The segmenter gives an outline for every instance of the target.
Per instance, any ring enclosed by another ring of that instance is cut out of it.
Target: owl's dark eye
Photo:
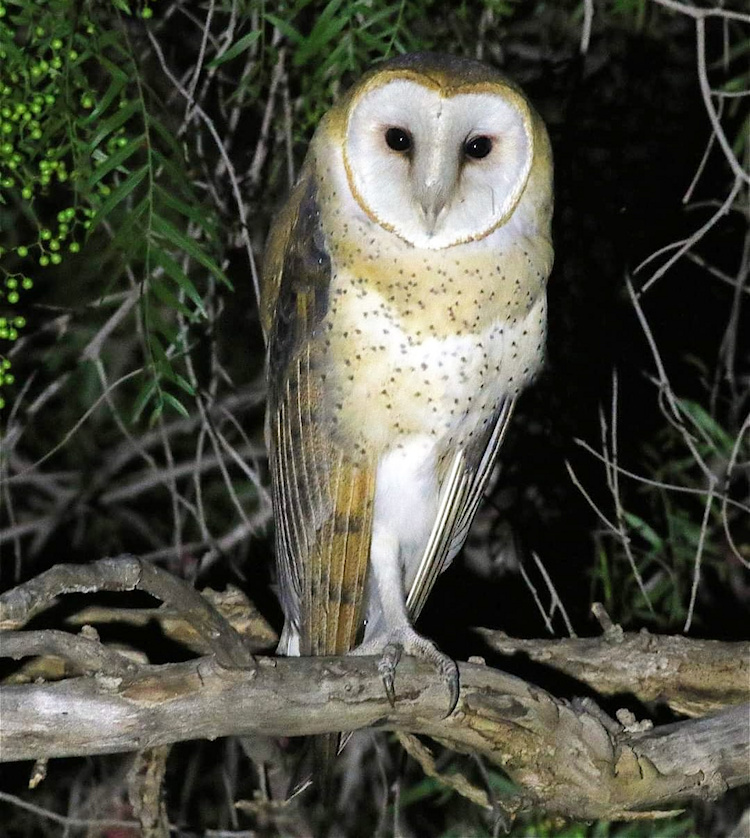
[[[474,159],[481,159],[485,157],[490,153],[493,144],[491,138],[487,136],[476,136],[466,141],[464,145],[464,151],[467,156]]]
[[[388,146],[393,150],[399,152],[406,152],[410,150],[412,145],[411,135],[404,129],[397,127],[391,127],[386,130],[385,135],[385,139]]]

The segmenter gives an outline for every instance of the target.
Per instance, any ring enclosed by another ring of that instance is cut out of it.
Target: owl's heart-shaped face
[[[437,250],[484,237],[504,222],[515,208],[528,181],[535,149],[531,112],[522,95],[497,80],[449,87],[436,83],[429,76],[403,71],[377,75],[351,98],[346,126],[343,153],[349,185],[358,203],[371,219],[413,246]]]

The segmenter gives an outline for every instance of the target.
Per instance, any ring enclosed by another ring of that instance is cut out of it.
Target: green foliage
[[[427,48],[431,45],[415,34],[420,28],[420,23],[434,5],[434,0],[419,4],[402,0],[381,3],[375,8],[365,0],[330,0],[326,3],[313,3],[308,0],[298,0],[263,6],[263,18],[267,26],[260,31],[264,40],[272,28],[284,36],[283,49],[288,52],[295,79],[301,87],[295,91],[301,110],[295,115],[294,128],[296,138],[306,138],[342,88],[342,83],[359,75],[377,61],[398,53]],[[237,40],[234,45],[220,60],[224,62],[245,51],[258,35],[258,30],[251,30]],[[259,73],[248,75],[236,92],[238,96],[257,93],[263,80]],[[277,60],[279,47],[264,42],[260,44],[265,58],[272,64]]]
[[[19,291],[29,291],[40,278],[39,270],[61,266],[64,257],[95,264],[108,285],[96,289],[97,296],[137,282],[146,375],[135,399],[134,418],[148,408],[152,422],[168,406],[187,416],[184,399],[195,392],[179,368],[186,349],[186,330],[176,328],[176,316],[192,323],[206,316],[196,275],[230,284],[217,262],[220,246],[216,214],[205,206],[186,174],[189,164],[172,125],[165,123],[160,100],[143,79],[122,14],[132,13],[128,3],[101,4],[87,3],[74,15],[75,4],[62,0],[39,4],[20,0],[9,0],[0,22],[0,57],[3,63],[0,91],[1,132],[0,177],[4,218],[0,268],[5,283],[0,302],[21,312],[25,300]],[[3,311],[0,320],[0,341],[14,341],[28,317]],[[9,359],[2,357],[5,384],[13,383]],[[59,271],[44,282],[63,282]],[[149,19],[150,8],[144,6],[140,16]]]
[[[639,512],[622,509],[626,534],[646,595],[635,577],[621,541],[609,535],[599,543],[592,598],[601,600],[612,617],[628,625],[650,624],[659,628],[680,628],[689,612],[697,561],[705,572],[709,567],[725,582],[733,562],[727,562],[727,531],[743,531],[744,507],[724,500],[731,491],[730,480],[722,480],[709,493],[706,473],[699,463],[709,464],[720,473],[733,461],[746,461],[750,455],[750,438],[736,439],[698,402],[688,399],[675,399],[682,423],[666,424],[652,442],[643,445],[644,470],[649,476],[627,503]],[[750,544],[740,543],[737,548],[750,557]],[[685,445],[685,433],[693,443],[693,452]]]

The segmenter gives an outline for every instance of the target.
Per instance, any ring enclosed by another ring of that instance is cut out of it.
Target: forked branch
[[[190,662],[160,666],[136,664],[100,645],[94,631],[78,636],[42,631],[7,631],[0,633],[0,654],[13,657],[49,654],[73,658],[78,672],[94,673],[55,682],[1,685],[0,759],[6,761],[139,751],[184,740],[235,735],[297,736],[372,727],[429,737],[456,751],[481,755],[503,769],[521,787],[521,797],[510,807],[531,806],[569,817],[587,819],[656,817],[685,800],[713,798],[733,787],[750,782],[750,703],[729,706],[712,716],[655,728],[618,714],[624,725],[606,715],[593,701],[561,701],[533,685],[479,663],[460,664],[461,695],[454,711],[446,718],[448,695],[440,677],[428,663],[404,658],[397,670],[395,707],[388,703],[374,658],[251,658],[247,639],[231,629],[214,634],[224,617],[184,583],[129,557],[76,568],[56,568],[0,597],[0,625],[14,630],[42,605],[64,591],[141,588],[159,596],[183,616],[192,614],[206,643],[213,642],[214,654]],[[747,696],[740,690],[729,690],[727,704]],[[670,649],[664,644],[661,662],[668,672]],[[705,659],[704,675],[711,679],[710,659]],[[611,667],[617,669],[618,653],[610,656]],[[666,679],[667,689],[674,689],[674,680]],[[526,650],[533,654],[533,640]]]

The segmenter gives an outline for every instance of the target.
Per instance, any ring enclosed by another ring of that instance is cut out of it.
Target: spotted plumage
[[[350,651],[387,652],[383,670],[392,691],[394,648],[434,659],[449,680],[456,677],[455,666],[411,626],[437,577],[464,543],[518,395],[541,366],[545,337],[545,284],[553,262],[549,230],[552,200],[551,157],[545,127],[520,91],[496,71],[479,62],[427,54],[397,58],[367,75],[324,117],[312,141],[300,179],[270,232],[264,267],[262,313],[268,344],[268,434],[277,535],[277,564],[286,624],[279,651],[290,654],[338,654]]]

